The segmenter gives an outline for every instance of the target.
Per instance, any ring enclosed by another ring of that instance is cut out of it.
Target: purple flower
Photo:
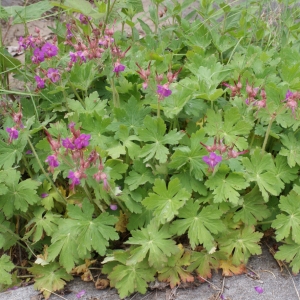
[[[60,75],[57,69],[49,68],[47,72],[47,77],[54,83],[60,80]]]
[[[157,94],[161,96],[162,98],[170,96],[172,93],[172,92],[168,87],[167,85],[157,85]]]
[[[255,286],[254,288],[258,294],[262,294],[264,292],[263,288],[259,286]]]
[[[114,211],[118,209],[118,206],[115,204],[110,204],[110,209]]]
[[[82,290],[76,294],[76,296],[78,299],[85,295],[86,291],[84,290]]]
[[[47,193],[43,193],[39,196],[41,196],[41,198],[45,198],[49,196],[49,194]]]
[[[67,139],[62,139],[62,146],[66,148],[67,149],[75,150],[73,149],[75,149],[75,145],[73,144],[69,138],[65,138]]]
[[[76,51],[78,52],[73,53],[75,52],[71,52],[69,53],[71,60],[71,62],[75,63],[77,61],[77,57],[78,59],[79,57],[82,62],[86,62],[86,58],[83,52],[81,51]]]
[[[91,135],[89,134],[80,134],[80,136],[79,137],[75,139],[74,143],[76,148],[79,149],[81,149],[88,146],[89,145],[89,141],[91,137]]]
[[[125,66],[119,62],[117,61],[114,65],[113,73],[114,71],[117,75],[121,72],[125,70]]]
[[[218,156],[216,153],[212,152],[208,155],[210,156],[205,156],[202,158],[205,163],[209,165],[209,167],[214,168],[218,163],[222,161],[222,156]]]
[[[36,48],[33,53],[33,57],[31,58],[33,63],[37,64],[44,61],[45,57],[45,55],[44,51],[38,48]]]
[[[39,76],[35,76],[35,78],[37,85],[38,88],[41,89],[45,88],[45,83],[44,79],[43,79]]]
[[[58,51],[58,47],[48,42],[46,43],[45,43],[41,49],[44,52],[45,56],[49,58],[57,55]]]
[[[70,24],[66,24],[67,32],[67,39],[71,39],[73,36],[72,31],[71,33],[71,29],[72,25]]]
[[[76,53],[77,55],[76,51],[75,53],[71,51],[69,53],[71,61],[71,62],[75,63],[77,60],[77,56]]]
[[[55,155],[52,155],[48,156],[46,160],[44,161],[48,163],[50,167],[54,168],[59,166],[59,163],[56,156]]]
[[[82,14],[80,14],[79,19],[81,23],[87,25],[89,20],[91,20],[91,17],[88,17]]]
[[[13,127],[9,128],[8,126],[6,129],[6,130],[9,134],[9,140],[12,141],[13,139],[17,139],[19,134],[18,130]]]
[[[29,155],[33,153],[32,152],[31,150],[27,150],[25,154]]]
[[[79,172],[77,172],[69,171],[69,173],[68,178],[72,180],[71,185],[73,188],[75,185],[79,185],[80,183],[80,177],[79,179],[80,175]]]
[[[291,97],[293,96],[293,92],[292,92],[289,90],[288,90],[285,97],[285,101],[286,101]]]

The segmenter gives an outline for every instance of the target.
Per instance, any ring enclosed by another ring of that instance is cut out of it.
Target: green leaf
[[[200,146],[200,141],[203,142],[205,138],[205,134],[203,128],[192,134],[190,140],[190,147],[179,147],[174,153],[171,157],[171,161],[169,164],[169,168],[178,170],[182,170],[186,167],[189,171],[189,172],[195,179],[199,180],[203,180],[203,175],[207,168],[206,164],[203,161],[202,156],[207,155],[207,151]]]
[[[27,143],[27,141],[23,139],[19,138],[10,144],[8,144],[0,140],[0,167],[2,167],[5,169],[7,169],[11,167],[16,163],[17,163],[22,159],[23,151]]]
[[[288,135],[281,135],[281,141],[284,147],[282,147],[279,153],[279,155],[286,156],[288,164],[290,167],[294,167],[296,164],[300,165],[300,146],[298,140],[295,136],[291,131]]]
[[[145,294],[147,290],[148,286],[148,282],[154,281],[155,280],[154,276],[156,272],[155,268],[151,268],[146,260],[135,264],[128,265],[120,264],[114,267],[112,273],[111,271],[108,277],[110,281],[110,285],[117,288],[120,297],[124,298],[129,295],[136,291],[140,293]],[[128,254],[123,258],[126,259],[129,257],[129,254],[125,253]]]
[[[34,289],[43,291],[43,294],[46,300],[51,296],[51,292],[59,291],[65,286],[66,282],[74,278],[69,274],[57,263],[53,262],[44,266],[38,264],[34,264],[32,268],[28,268],[28,271],[35,275],[35,280]]]
[[[106,213],[107,212],[100,214],[97,218],[93,218],[94,206],[85,199],[82,204],[82,209],[76,205],[67,205],[68,215],[71,219],[60,220],[58,231],[53,234],[50,247],[48,249],[49,254],[48,257],[48,261],[53,261],[59,254],[59,260],[61,264],[68,272],[72,269],[79,258],[84,259],[88,257],[91,251],[96,250],[100,255],[104,255],[109,244],[109,240],[116,240],[119,238],[113,226],[117,221],[117,218]]]
[[[237,209],[234,214],[233,221],[237,223],[241,220],[243,222],[248,226],[255,225],[257,224],[257,221],[261,221],[266,218],[270,216],[270,212],[265,204],[264,200],[261,194],[258,189],[258,187],[255,187],[247,194],[242,198],[243,202],[242,201],[242,206]]]
[[[215,203],[225,202],[230,201],[233,205],[237,205],[240,198],[240,195],[238,191],[242,190],[249,186],[249,185],[241,174],[233,172],[229,173],[230,169],[225,165],[221,165],[215,175],[210,177],[204,184],[212,190],[213,190],[214,200]]]
[[[122,155],[128,153],[129,157],[134,160],[139,154],[140,152],[140,146],[139,146],[133,141],[138,141],[140,139],[138,137],[134,135],[130,135],[130,130],[127,126],[121,125],[120,124],[119,130],[116,132],[115,137],[116,143],[107,149],[108,154],[113,158],[118,158]]]
[[[294,167],[289,166],[287,162],[287,158],[283,157],[284,156],[277,155],[275,159],[276,173],[276,177],[285,183],[289,183],[294,181],[298,176],[298,172],[299,168],[298,166]]]
[[[93,7],[92,6],[88,1],[84,0],[65,0],[63,4],[61,4],[61,2],[52,1],[51,3],[54,7],[55,6],[61,7],[67,10],[75,11],[76,12],[80,12],[86,15],[90,16],[93,11]]]
[[[86,63],[81,65],[77,64],[74,65],[70,73],[70,81],[73,86],[81,90],[86,91],[90,86],[97,76],[97,68],[94,61],[90,61]]]
[[[41,207],[37,207],[34,212],[33,211],[34,216],[29,222],[26,226],[27,230],[30,228],[30,230],[26,233],[24,237],[27,239],[31,236],[33,235],[32,239],[35,243],[42,239],[45,231],[48,236],[52,236],[53,233],[57,231],[60,215],[56,214],[53,214],[53,213],[49,211],[45,214],[45,210]]]
[[[159,223],[163,224],[172,220],[178,213],[178,209],[184,206],[186,202],[192,195],[184,189],[181,185],[179,179],[175,178],[169,182],[168,189],[167,189],[165,181],[161,179],[156,179],[154,184],[153,191],[156,193],[149,193],[149,196],[144,199],[141,203],[149,210],[153,210],[153,215],[156,216]]]
[[[165,99],[162,103],[162,109],[163,107],[164,114],[166,117],[171,119],[178,115],[182,110],[187,102],[188,102],[192,95],[190,89],[185,87],[186,86],[177,85],[170,96]]]
[[[166,126],[164,122],[161,118],[153,118],[147,115],[144,120],[144,128],[138,130],[139,138],[144,142],[150,142],[142,148],[141,153],[139,157],[145,157],[144,162],[146,162],[152,158],[156,158],[161,164],[167,161],[167,157],[169,153],[169,149],[163,145],[167,144],[172,145],[177,144],[184,134],[175,130],[169,131],[169,133],[165,134],[166,130]]]
[[[179,212],[178,220],[172,222],[170,230],[178,235],[183,235],[187,230],[189,240],[192,248],[194,249],[197,245],[202,244],[206,248],[208,252],[215,248],[214,238],[212,234],[216,234],[223,231],[225,227],[221,219],[223,212],[218,209],[218,206],[213,204],[209,206],[202,208],[200,212],[199,211],[200,206],[198,202],[191,199],[185,205]]]
[[[76,231],[77,239],[81,241],[78,246],[78,253],[80,257],[84,257],[93,250],[96,250],[99,254],[103,256],[106,251],[106,247],[109,245],[108,240],[117,240],[119,237],[115,230],[113,226],[119,220],[115,217],[110,215],[106,212],[100,214],[97,218],[93,219],[94,207],[88,200],[84,200],[82,204],[82,210],[79,206],[73,205],[68,205],[67,208],[68,212],[68,216],[73,219],[76,224]]]
[[[0,283],[3,284],[8,285],[12,283],[12,276],[10,272],[15,268],[14,264],[11,261],[9,256],[5,254],[2,254],[0,258]]]
[[[276,241],[280,241],[287,237],[291,234],[292,239],[297,243],[300,244],[300,238],[299,234],[300,226],[300,195],[293,191],[292,191],[286,196],[280,196],[280,204],[278,205],[281,211],[288,213],[286,214],[282,213],[278,215],[274,221],[273,220],[272,227],[276,229]]]
[[[274,162],[270,153],[262,153],[261,149],[257,148],[254,152],[251,157],[251,161],[246,157],[242,157],[242,162],[246,170],[244,174],[247,180],[257,183],[260,190],[265,201],[267,202],[269,198],[269,194],[274,195],[279,195],[280,191],[284,186],[281,180],[276,177],[276,170]]]
[[[1,211],[0,216],[0,249],[2,249],[5,251],[9,249],[10,249],[11,246],[15,245],[18,240],[18,236],[17,235],[13,235],[12,232],[15,232],[15,224],[12,222],[7,221],[3,213]]]
[[[299,243],[295,243],[294,241],[289,238],[284,241],[286,243],[283,245],[279,246],[279,250],[276,253],[274,257],[278,260],[283,260],[289,262],[290,262],[290,267],[292,267],[292,270],[293,274],[298,274],[300,270],[300,247]]]
[[[54,233],[51,240],[51,244],[48,249],[48,255],[47,262],[54,261],[57,256],[59,256],[59,263],[65,268],[67,272],[70,272],[75,265],[75,262],[79,262],[79,256],[77,248],[78,246],[78,242],[76,229],[77,222],[69,219],[60,220],[59,226],[57,232]]]
[[[242,263],[246,263],[251,255],[260,255],[262,252],[261,248],[258,244],[264,233],[255,232],[254,226],[247,226],[246,228],[233,230],[227,235],[223,237],[219,240],[219,246],[221,251],[223,251],[229,255],[232,255],[232,263],[237,266]]]
[[[196,270],[197,273],[202,277],[206,279],[207,278],[211,278],[212,276],[212,272],[211,274],[212,268],[216,270],[219,266],[219,261],[226,258],[226,256],[221,252],[208,253],[206,250],[204,250],[200,252],[193,251],[191,256],[190,265],[187,269],[189,272]]]
[[[49,1],[45,0],[30,5],[22,6],[9,6],[4,8],[9,15],[13,16],[13,24],[20,24],[26,22],[28,22],[39,19],[44,13],[52,8],[52,6]]]
[[[136,99],[132,97],[127,101],[129,102],[122,105],[122,108],[114,108],[114,110],[116,121],[115,119],[111,125],[107,128],[116,132],[120,127],[120,125],[124,125],[133,130],[136,135],[137,133],[139,128],[143,128],[144,124],[143,123],[144,117],[151,113],[151,108],[149,107],[143,107],[141,103],[138,103]]]
[[[19,183],[19,172],[13,171],[10,172],[12,177],[7,179],[10,181],[5,183],[8,189],[5,195],[0,195],[0,207],[4,213],[7,218],[11,218],[15,211],[19,211],[26,212],[29,206],[39,202],[40,198],[37,194],[37,189],[40,183],[33,180],[29,179],[24,180]],[[1,175],[0,180],[1,182]]]
[[[99,96],[96,90],[88,96],[85,98],[84,103],[85,101],[85,107],[83,107],[81,103],[78,100],[68,99],[68,108],[79,114],[85,113],[89,114],[93,114],[95,111],[99,116],[103,116],[106,112],[105,108],[106,108],[107,104],[107,100],[100,100]]]
[[[139,245],[131,251],[131,255],[126,264],[129,265],[133,265],[142,261],[148,255],[148,261],[150,266],[159,269],[163,268],[166,264],[168,260],[167,257],[169,257],[173,254],[177,253],[178,249],[171,237],[172,236],[169,232],[167,224],[160,228],[154,219],[146,228],[142,228],[131,232],[132,235],[126,243],[124,244]]]
[[[144,163],[139,160],[135,160],[133,164],[133,170],[129,172],[129,176],[126,177],[125,182],[129,186],[129,190],[133,191],[133,190],[137,189],[140,185],[143,185],[148,182],[152,184],[154,181],[155,175],[154,177],[153,173],[150,168],[147,168]]]
[[[224,116],[224,121],[222,121],[222,114],[219,112],[215,112],[212,110],[208,110],[207,115],[207,124],[204,129],[209,136],[216,137],[223,139],[226,145],[234,145],[240,150],[248,149],[248,145],[246,137],[248,136],[253,126],[249,121],[245,120],[245,117],[240,114],[238,107],[233,107],[225,111]]]
[[[181,281],[186,283],[187,282],[193,282],[194,280],[194,276],[184,268],[190,264],[190,252],[185,250],[181,244],[178,245],[179,250],[176,254],[171,256],[168,260],[168,266],[164,267],[163,269],[158,271],[158,280],[161,281],[165,281],[170,283],[170,287],[173,288],[181,283]]]

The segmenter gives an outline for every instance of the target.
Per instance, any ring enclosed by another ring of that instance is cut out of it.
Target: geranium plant
[[[21,65],[2,50],[1,68],[24,83],[24,92],[13,92],[2,76],[0,161],[0,246],[2,250],[0,280],[4,289],[16,284],[20,260],[9,254],[19,247],[28,257],[27,271],[34,275],[35,287],[43,290],[45,297],[62,288],[80,266],[87,272],[91,263],[101,262],[101,270],[123,298],[136,291],[145,293],[149,282],[157,278],[173,287],[181,283],[210,278],[213,270],[222,269],[225,275],[242,273],[250,256],[262,253],[260,242],[266,229],[273,228],[273,238],[281,244],[274,258],[287,261],[295,274],[300,270],[299,204],[300,200],[299,170],[300,166],[299,121],[300,80],[299,27],[296,22],[285,22],[287,16],[277,16],[275,21],[281,23],[281,32],[265,18],[256,17],[268,4],[260,1],[251,1],[251,8],[219,1],[202,1],[190,14],[185,11],[192,1],[153,1],[149,9],[152,26],[133,16],[143,11],[141,1],[128,1],[121,7],[119,3],[78,0],[59,2],[42,1],[45,11],[52,5],[59,9],[64,21],[55,23],[53,40],[45,41],[38,30],[19,39],[19,46],[26,54],[25,64]],[[296,17],[299,11],[291,0],[285,11]],[[22,12],[10,17],[17,21]],[[8,8],[0,8],[7,14],[12,13]]]

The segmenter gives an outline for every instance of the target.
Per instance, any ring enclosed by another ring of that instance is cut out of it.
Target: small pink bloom
[[[115,204],[110,204],[110,209],[114,211],[118,209],[118,206]]]
[[[82,290],[76,294],[76,297],[79,299],[83,296],[85,295],[86,291],[84,290]]]
[[[263,288],[259,286],[255,286],[254,288],[258,294],[262,294],[264,292]]]
[[[47,72],[47,77],[54,83],[60,80],[60,75],[57,69],[51,68],[49,68]]]

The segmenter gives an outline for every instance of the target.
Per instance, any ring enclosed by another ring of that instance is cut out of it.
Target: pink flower
[[[58,50],[57,46],[54,45],[48,42],[46,43],[42,46],[41,50],[44,52],[45,56],[49,58],[57,55],[58,51]]]
[[[66,148],[67,149],[75,150],[73,149],[75,149],[75,145],[73,144],[69,138],[65,138],[67,139],[62,139],[62,146]]]
[[[110,209],[114,211],[118,209],[118,206],[115,204],[110,204]]]
[[[49,194],[47,193],[42,193],[41,196],[41,198],[45,198],[49,196]]]
[[[48,163],[50,167],[55,168],[53,167],[58,167],[59,165],[59,163],[57,157],[55,155],[52,155],[48,156],[46,160],[44,161]]]
[[[44,79],[43,79],[39,76],[35,76],[35,79],[37,84],[37,88],[41,89],[45,88],[45,83]]]
[[[38,64],[41,62],[43,62],[45,59],[45,55],[44,51],[38,48],[36,48],[33,53],[33,57],[31,59],[33,63]]]
[[[114,66],[113,73],[114,71],[117,75],[118,76],[120,72],[124,71],[125,70],[125,66],[118,61],[114,64]]]
[[[8,126],[6,129],[6,130],[9,134],[9,142],[10,142],[15,139],[17,139],[19,134],[18,130],[13,127],[9,128]]]
[[[79,137],[75,139],[74,143],[76,148],[79,149],[81,149],[87,147],[89,145],[89,141],[91,137],[91,135],[89,134],[80,134],[80,136]]]
[[[84,290],[82,290],[76,294],[76,297],[79,299],[83,296],[85,295],[86,291]]]
[[[80,173],[78,171],[74,172],[73,171],[69,171],[69,173],[68,178],[71,179],[71,189],[73,189],[75,185],[79,185],[80,183]]]
[[[163,84],[165,85],[157,85],[157,93],[162,99],[171,95],[172,93],[172,91],[168,88],[168,84]]]
[[[54,83],[60,80],[60,75],[57,69],[51,68],[49,68],[47,72],[47,77]]]
[[[81,23],[82,24],[83,24],[87,25],[89,20],[91,20],[91,17],[88,17],[82,14],[80,14],[79,19]]]
[[[254,288],[258,294],[262,294],[264,292],[263,288],[259,286],[255,286]]]
[[[208,164],[209,167],[213,169],[216,165],[222,161],[222,156],[218,156],[216,153],[212,152],[208,155],[210,156],[205,156],[202,158],[205,163]]]

